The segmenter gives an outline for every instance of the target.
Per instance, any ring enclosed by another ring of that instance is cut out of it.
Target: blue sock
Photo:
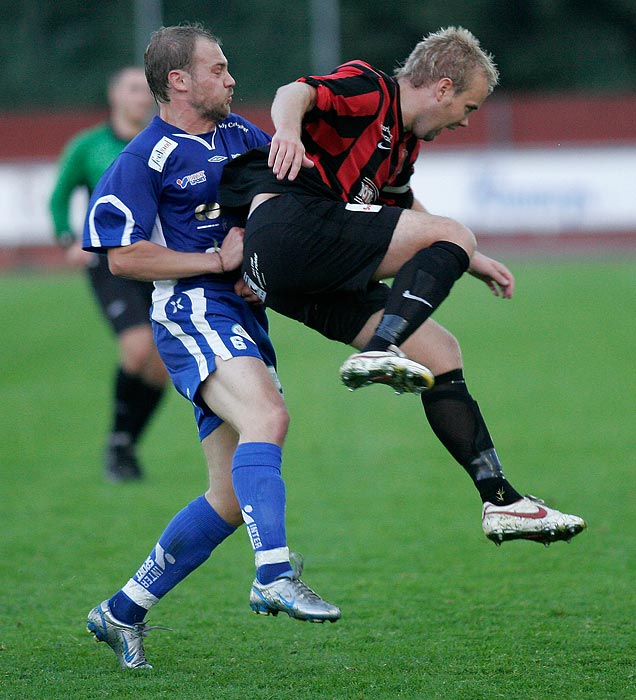
[[[165,529],[157,544],[141,567],[122,589],[110,599],[109,604],[112,614],[121,621],[127,624],[134,624],[142,621],[148,610],[190,573],[206,561],[217,546],[236,529],[220,517],[204,497],[200,496],[177,513]]]
[[[285,485],[281,475],[282,452],[280,447],[272,443],[254,442],[239,444],[235,452],[232,469],[233,486],[240,505],[255,554],[257,580],[264,584],[269,583],[282,574],[290,571],[289,553],[286,543],[285,514]]]

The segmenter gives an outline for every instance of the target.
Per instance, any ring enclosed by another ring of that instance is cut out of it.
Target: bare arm
[[[278,89],[271,108],[271,115],[275,128],[275,132],[271,144],[268,164],[280,181],[287,176],[289,180],[294,180],[301,167],[313,167],[313,163],[305,154],[305,149],[301,141],[302,122],[305,114],[312,109],[315,103],[316,89],[304,83],[293,82]]]
[[[218,252],[194,253],[178,252],[147,241],[138,241],[129,246],[111,248],[107,251],[110,270],[114,275],[141,280],[155,280],[181,278],[210,273],[216,274],[236,269],[242,263],[243,247],[243,229],[234,226],[227,235]]]

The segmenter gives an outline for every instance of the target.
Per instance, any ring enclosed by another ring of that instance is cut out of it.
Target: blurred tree
[[[23,0],[19,3],[11,3],[1,0],[0,15],[3,19],[3,38],[0,44],[0,63],[3,67],[0,83],[0,108],[17,109],[33,106],[43,109],[80,105],[91,106],[106,104],[105,83],[107,76],[119,68],[133,61],[132,5],[128,0],[112,0],[108,3],[90,3],[80,0],[58,0],[47,2],[36,0]]]
[[[309,69],[309,0],[249,0],[238,2],[234,0],[217,0],[213,2],[203,2],[199,0],[163,0],[164,23],[170,25],[185,21],[200,21],[221,39],[230,64],[230,70],[237,83],[235,91],[234,108],[239,112],[241,101],[252,101],[270,102],[278,86],[294,79]]]
[[[422,35],[447,25],[461,25],[476,33],[484,47],[493,54],[502,74],[500,91],[572,91],[602,93],[623,93],[636,90],[636,1],[628,0],[398,0],[371,3],[366,0],[341,0],[342,59],[362,58],[389,72],[402,62]],[[0,0],[0,15],[3,19],[3,38],[0,49],[3,70],[0,76],[0,110],[104,106],[104,80],[113,70],[134,60],[133,3],[129,0],[111,0],[107,3],[95,3],[84,0]],[[239,111],[241,101],[268,103],[278,86],[310,71],[309,0],[163,0],[163,17],[166,24],[200,20],[222,39],[237,85],[235,105]]]
[[[363,58],[389,72],[403,61],[423,35],[449,25],[460,25],[469,29],[479,38],[483,47],[493,54],[501,72],[501,89],[511,91],[564,90],[601,92],[605,91],[626,92],[636,90],[636,2],[632,0],[470,0],[434,0],[424,3],[419,0],[377,3],[360,13],[360,0],[342,0],[343,58]]]

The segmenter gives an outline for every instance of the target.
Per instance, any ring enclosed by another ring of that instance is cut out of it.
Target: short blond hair
[[[467,29],[451,26],[425,36],[415,47],[404,63],[395,70],[395,77],[408,79],[415,88],[432,84],[443,78],[450,78],[453,82],[456,92],[462,92],[468,88],[472,76],[475,70],[480,70],[486,77],[490,95],[498,83],[499,73],[492,56],[481,48],[479,40]]]

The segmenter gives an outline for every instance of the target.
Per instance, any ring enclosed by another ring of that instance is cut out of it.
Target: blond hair
[[[482,49],[478,39],[467,29],[451,26],[425,36],[415,47],[404,63],[395,70],[395,77],[408,79],[415,88],[432,84],[443,78],[450,78],[457,93],[468,89],[474,70],[480,70],[487,79],[489,94],[493,91],[499,80],[499,72],[491,55]]]

